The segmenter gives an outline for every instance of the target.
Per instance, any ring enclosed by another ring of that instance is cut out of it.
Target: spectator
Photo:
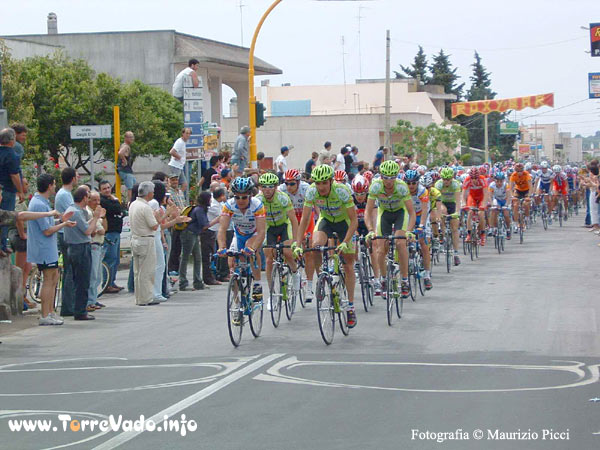
[[[344,158],[344,165],[342,170],[345,170],[349,178],[351,177],[353,172],[352,171],[354,159],[353,160],[351,150],[349,147],[345,147],[345,148],[342,153]]]
[[[319,156],[320,155],[316,152],[312,152],[311,159],[308,160],[305,165],[305,174],[309,179],[313,168],[316,167]]]
[[[225,189],[219,188],[212,193],[207,211],[207,219],[209,222],[209,227],[201,233],[201,247],[203,270],[203,280],[206,285],[216,285],[221,283],[215,277],[211,269],[211,257],[216,251],[216,237],[219,227],[222,205],[219,199],[225,201],[226,198]]]
[[[181,234],[181,230],[174,228],[170,234],[171,235],[168,252],[168,272],[174,275],[178,272],[181,252],[181,242],[180,238]],[[177,207],[181,210],[188,206],[182,191],[178,188],[178,179],[177,175],[172,175],[169,179],[169,186],[168,193],[171,199]]]
[[[63,255],[63,271],[61,291],[61,317],[73,316],[74,306],[74,291],[73,276],[71,270],[71,265],[68,260],[67,244],[64,239],[64,234],[63,229],[60,229],[57,236],[59,252]],[[72,192],[77,183],[77,174],[73,168],[67,167],[61,171],[62,188],[56,193],[55,200],[55,207],[58,212],[63,214],[74,204],[72,194]]]
[[[183,102],[184,86],[184,78],[189,77],[192,83],[192,87],[196,88],[200,86],[200,81],[196,71],[198,70],[199,65],[199,61],[193,58],[188,61],[188,67],[187,67],[179,72],[174,81],[172,88],[172,95],[180,101]]]
[[[51,211],[49,198],[55,194],[55,181],[53,176],[49,174],[41,174],[37,180],[37,190],[29,204],[29,212],[39,214],[47,214],[46,218],[40,218],[30,221],[27,225],[27,263],[36,264],[43,278],[40,294],[41,300],[41,316],[39,320],[39,325],[62,325],[64,320],[57,316],[54,309],[56,290],[58,279],[58,262],[59,258],[56,232],[66,227],[72,227],[77,224],[69,219],[71,214],[64,214],[62,223],[55,225],[52,215],[58,215],[57,211]]]
[[[190,290],[187,278],[187,266],[191,254],[193,261],[193,290],[201,290],[205,288],[204,283],[201,276],[202,270],[201,266],[202,260],[199,238],[202,231],[208,227],[208,221],[205,206],[196,205],[192,210],[188,216],[192,219],[181,233],[181,241],[182,251],[179,269],[179,287],[180,291]],[[201,194],[196,201],[198,202],[202,199]]]
[[[134,141],[134,133],[128,130],[124,135],[124,141],[118,152],[118,173],[123,183],[127,189],[127,202],[130,202],[131,196],[131,192],[133,185],[137,182],[133,174],[132,165],[132,155],[131,146]]]
[[[224,161],[229,160],[229,153],[225,151],[223,151],[217,155],[218,159],[218,162],[216,168],[217,173],[219,173],[224,169],[228,167],[227,163]]]
[[[86,308],[89,313],[106,306],[97,301],[98,289],[102,280],[102,261],[104,257],[104,247],[103,247],[106,230],[108,228],[106,216],[106,210],[104,210],[96,224],[96,229],[91,235],[91,259],[90,282],[88,293],[87,304]],[[100,194],[96,191],[92,191],[89,196],[87,208],[87,213],[92,218],[97,208],[102,208],[101,203]]]
[[[343,147],[340,149],[340,153],[337,154],[335,158],[334,167],[334,171],[340,170],[344,170],[345,168],[345,163],[344,156],[346,152],[347,154],[347,147]]]
[[[137,198],[130,204],[129,213],[132,236],[131,242],[134,266],[134,281],[136,305],[141,306],[159,304],[154,299],[154,284],[156,260],[155,239],[154,235],[159,227],[159,219],[162,220],[162,215],[160,211],[153,211],[148,202],[152,200],[155,187],[153,182],[146,181],[139,184]]]
[[[237,138],[234,147],[233,154],[231,160],[231,165],[235,172],[236,176],[242,176],[244,169],[248,166],[249,158],[249,149],[250,129],[247,125],[240,128],[240,133]]]
[[[600,172],[598,160],[593,160],[588,164],[588,168],[590,175],[586,185],[590,188],[589,205],[592,229],[596,234],[600,234],[600,226],[599,205],[598,201],[600,193],[599,194],[600,184]]]
[[[209,189],[212,178],[213,175],[218,174],[217,170],[217,166],[219,162],[219,156],[211,156],[209,163],[210,166],[203,172],[198,184],[202,191],[205,191]]]
[[[105,214],[105,210],[100,207],[95,209],[93,214],[89,220],[85,209],[88,203],[89,197],[89,193],[87,187],[81,186],[73,194],[73,198],[74,204],[67,209],[66,213],[73,212],[72,220],[76,223],[75,227],[65,229],[64,236],[64,240],[67,247],[67,260],[72,273],[75,298],[73,313],[75,320],[93,320],[96,318],[86,312],[90,282],[91,262],[91,240],[90,236],[96,231],[97,224],[101,216]]]
[[[168,299],[162,295],[162,286],[165,269],[165,250],[167,246],[163,231],[167,228],[164,224],[164,221],[161,221],[161,225],[154,236],[155,240],[155,246],[156,262],[154,282],[154,301],[163,302]],[[155,213],[158,212],[160,217],[165,217],[165,210],[163,206],[165,202],[166,192],[166,188],[164,183],[157,180],[153,180],[154,186],[154,198],[148,202],[149,205]]]
[[[27,137],[28,130],[25,125],[17,123],[10,126],[15,132],[15,142],[13,148],[19,159],[19,163],[20,165],[24,156],[24,147]],[[23,192],[26,193],[26,189],[24,189]]]
[[[217,263],[217,280],[223,282],[229,281],[229,270],[228,263],[226,258],[218,258]],[[213,194],[213,198],[220,204],[219,218],[224,205],[227,200],[227,191],[223,188],[217,188]],[[231,225],[226,232],[226,243],[228,249],[230,247],[233,237],[234,231]],[[220,227],[220,223],[218,222],[214,229],[217,232]],[[211,215],[216,212],[213,208]],[[212,216],[209,216],[209,220],[213,220]]]
[[[13,148],[15,143],[16,133],[12,128],[7,128],[0,131],[0,182],[3,186],[3,197],[0,203],[0,209],[8,211],[14,211],[16,204],[16,198],[19,197],[19,202],[23,202],[25,198],[21,182],[21,178],[20,159]],[[7,246],[8,227],[2,226],[0,229],[0,256],[4,256],[11,252]]]
[[[133,294],[135,293],[134,284],[134,268],[133,253],[130,261],[129,274],[128,279],[128,283],[127,285],[129,293]],[[136,200],[138,196],[138,192],[139,184],[135,184],[132,189],[132,201],[128,204],[128,208],[130,207],[132,202]]]
[[[229,169],[224,169],[221,173],[221,182],[227,190],[229,188],[230,183],[233,179],[233,172]]]
[[[168,165],[172,175],[179,175],[179,183],[182,187],[183,192],[187,190],[188,182],[185,175],[186,151],[186,144],[191,134],[191,128],[182,128],[181,137],[175,141],[172,148],[169,153],[171,157]]]
[[[351,171],[352,175],[356,176],[360,170],[359,167],[364,165],[364,162],[358,160],[358,147],[356,146],[352,146],[351,149],[350,155],[352,159],[352,164]]]
[[[110,279],[104,293],[117,293],[124,289],[116,284],[116,277],[120,261],[120,238],[122,230],[124,213],[123,208],[119,200],[111,193],[112,189],[110,183],[106,180],[102,180],[99,185],[100,191],[100,204],[106,211],[106,220],[107,226],[105,230],[104,241],[104,261],[107,265],[109,269]]]
[[[319,160],[317,165],[321,165],[324,164],[333,166],[335,159],[331,152],[331,142],[327,141],[324,144],[324,149],[320,152],[319,156]]]
[[[288,166],[286,157],[287,158],[290,150],[288,146],[283,146],[280,150],[280,155],[276,159],[275,164],[275,168],[278,176],[281,182],[283,181],[283,176],[286,171]]]
[[[151,180],[156,180],[161,181],[165,183],[168,181],[169,176],[165,173],[161,171],[156,171],[152,176]]]

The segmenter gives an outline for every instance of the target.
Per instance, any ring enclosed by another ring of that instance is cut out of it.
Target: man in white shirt
[[[192,132],[190,128],[183,128],[182,131],[181,137],[174,142],[173,147],[170,151],[171,158],[168,165],[172,175],[175,175],[179,176],[179,183],[183,191],[186,191],[188,186],[187,180],[184,172],[186,160],[186,144]]]
[[[283,176],[287,169],[287,162],[286,158],[289,154],[289,147],[283,146],[281,149],[281,154],[276,158],[275,165],[276,170],[277,174],[281,181],[283,180]]]
[[[196,72],[199,66],[199,61],[195,59],[190,59],[188,62],[188,66],[180,72],[176,77],[174,83],[172,87],[172,95],[179,100],[183,102],[183,96],[184,80],[187,76],[191,77],[192,83],[192,87],[197,88],[200,84],[198,76]]]
[[[342,148],[336,157],[334,168],[335,171],[340,170],[345,170],[345,162],[344,155],[341,151],[346,147],[342,147]]]

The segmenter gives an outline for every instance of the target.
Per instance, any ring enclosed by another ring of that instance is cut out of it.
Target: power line
[[[580,100],[564,106],[557,108],[555,108],[551,110],[538,113],[523,117],[519,120],[524,120],[528,118],[537,116],[560,110],[589,100],[589,98],[585,98],[585,99]]]

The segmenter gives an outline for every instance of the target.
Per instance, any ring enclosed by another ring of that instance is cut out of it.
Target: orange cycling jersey
[[[529,191],[529,184],[532,179],[531,175],[526,171],[522,172],[513,172],[510,178],[510,182],[515,185],[517,190],[522,191]]]

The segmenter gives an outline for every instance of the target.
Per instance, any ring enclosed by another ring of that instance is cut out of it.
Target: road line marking
[[[285,355],[283,354],[271,354],[248,365],[184,399],[157,413],[148,419],[157,423],[163,421],[165,415],[171,417],[224,388],[247,375],[260,368]],[[123,432],[94,448],[93,450],[111,450],[131,440],[143,432],[141,431],[133,431],[129,432]]]

